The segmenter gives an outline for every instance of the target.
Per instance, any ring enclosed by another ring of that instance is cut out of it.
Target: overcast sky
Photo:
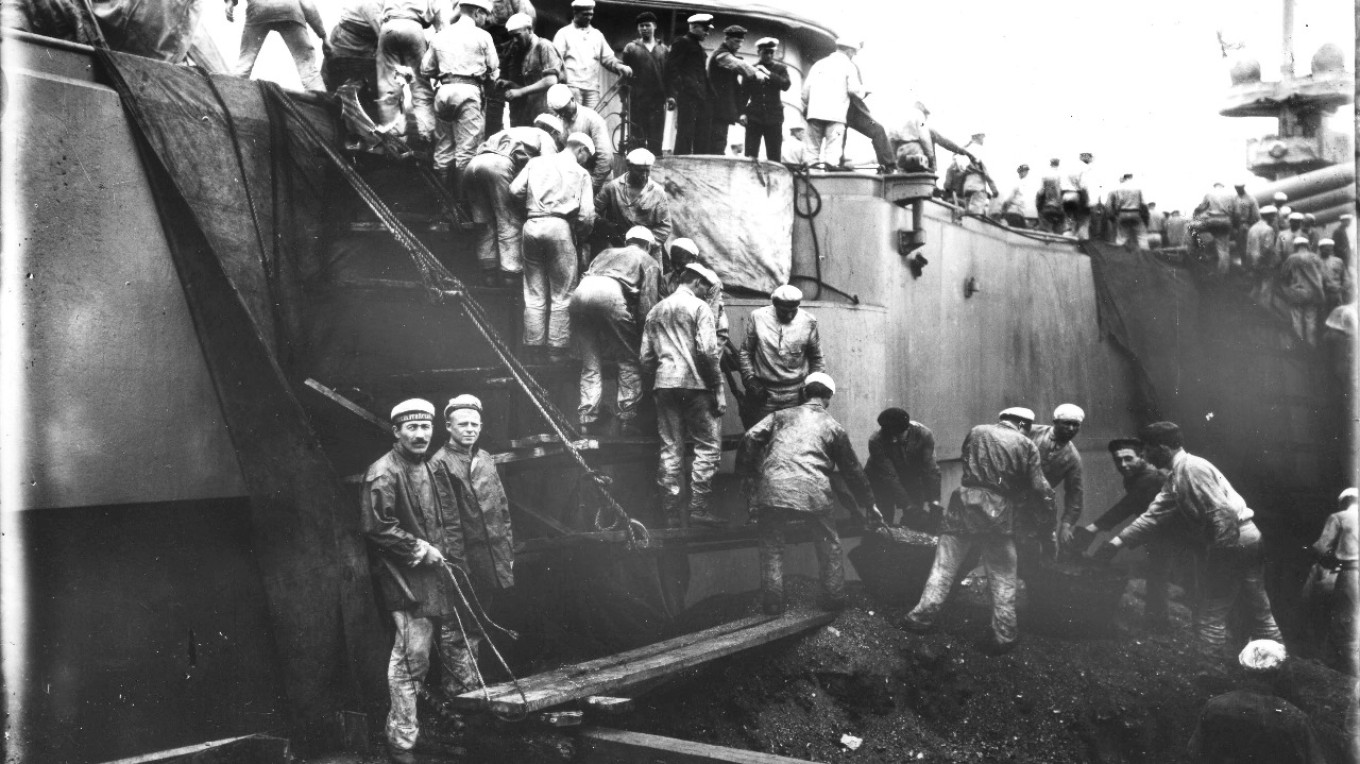
[[[1229,85],[1228,65],[1219,46],[1219,34],[1260,61],[1266,81],[1279,78],[1282,14],[1280,0],[1141,0],[1135,5],[1088,0],[976,0],[966,3],[889,0],[840,0],[824,21],[840,32],[861,38],[867,43],[859,58],[875,116],[890,126],[910,92],[929,104],[935,129],[961,142],[974,132],[987,132],[987,161],[1003,187],[1023,160],[1040,173],[1054,155],[1071,167],[1080,151],[1092,151],[1105,175],[1134,172],[1150,198],[1164,209],[1192,207],[1210,183],[1244,177],[1245,140],[1275,133],[1274,119],[1231,119],[1217,116]],[[1306,75],[1312,55],[1325,41],[1339,44],[1353,70],[1354,8],[1343,0],[1296,0],[1296,71]],[[256,73],[295,88],[299,85],[290,59],[276,35],[266,46]],[[234,60],[242,22],[227,24],[217,3],[209,3],[218,42],[229,61]],[[342,0],[317,0],[328,28],[336,21]],[[1349,111],[1332,122],[1348,133]]]

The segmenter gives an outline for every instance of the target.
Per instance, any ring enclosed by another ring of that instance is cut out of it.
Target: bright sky
[[[962,143],[974,132],[987,132],[987,160],[1003,189],[1021,161],[1040,173],[1054,155],[1071,168],[1082,150],[1094,152],[1096,166],[1114,182],[1123,171],[1134,172],[1146,193],[1164,209],[1191,209],[1213,181],[1229,182],[1244,175],[1245,140],[1275,133],[1274,119],[1228,119],[1217,115],[1229,87],[1228,66],[1218,40],[1246,44],[1245,52],[1260,61],[1264,80],[1279,78],[1282,16],[1281,0],[1146,0],[1123,6],[1096,0],[978,0],[963,4],[917,0],[842,0],[828,25],[867,42],[859,57],[875,116],[889,126],[914,94],[930,106],[934,128]],[[1296,0],[1296,71],[1306,75],[1312,55],[1325,41],[1340,45],[1353,71],[1354,9],[1343,0]],[[270,36],[256,72],[295,89],[299,84],[289,56],[277,36]],[[218,43],[229,62],[234,61],[244,13],[227,25],[218,4],[207,5]],[[335,23],[343,0],[316,0],[328,27]],[[1334,116],[1331,125],[1350,134],[1351,113]]]

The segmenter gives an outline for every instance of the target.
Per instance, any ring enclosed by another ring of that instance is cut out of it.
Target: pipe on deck
[[[1353,185],[1355,181],[1355,168],[1351,163],[1335,165],[1288,178],[1272,183],[1252,194],[1259,204],[1271,204],[1275,193],[1282,192],[1290,197],[1292,206],[1292,199],[1316,195],[1342,186]]]

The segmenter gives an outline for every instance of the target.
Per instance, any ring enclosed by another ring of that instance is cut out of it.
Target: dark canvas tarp
[[[173,63],[182,63],[190,54],[198,64],[214,71],[225,71],[225,63],[202,22],[202,14],[206,6],[216,10],[218,4],[197,0],[93,0],[92,6],[102,32],[109,45],[115,50]],[[88,19],[83,0],[3,0],[0,4],[0,22],[5,26],[45,36],[92,45],[97,44],[97,36]]]
[[[360,708],[364,698],[380,697],[382,652],[357,511],[348,511],[340,485],[285,373],[300,263],[306,265],[318,225],[323,173],[319,158],[295,144],[280,116],[266,109],[265,84],[226,78],[209,79],[202,73],[129,55],[101,54],[104,73],[119,90],[138,141],[161,221],[251,499],[252,542],[266,593],[296,740],[304,748],[319,740],[339,710]],[[306,112],[317,127],[333,136],[336,114],[314,104]]]

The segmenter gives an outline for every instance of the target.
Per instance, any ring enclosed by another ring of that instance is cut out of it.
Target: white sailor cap
[[[572,100],[573,95],[569,87],[564,84],[559,83],[551,86],[546,93],[546,103],[549,109],[556,110],[563,108]]]
[[[827,374],[823,372],[812,372],[803,380],[803,387],[816,383],[824,385],[833,395],[836,391],[836,385],[833,379]]]
[[[697,245],[692,239],[685,237],[681,237],[673,240],[670,244],[670,249],[679,249],[697,257],[699,253]]]
[[[391,409],[390,418],[391,424],[398,425],[410,421],[433,421],[435,414],[434,405],[425,399],[413,398],[399,403]]]
[[[706,24],[711,25],[713,18],[712,14],[704,13],[697,13],[688,17],[687,22],[689,24]]]
[[[590,136],[581,132],[574,132],[569,135],[566,140],[566,144],[573,144],[585,147],[593,155],[596,150],[595,144]]]
[[[480,413],[483,411],[482,402],[475,396],[468,394],[463,394],[450,399],[444,410],[444,417],[447,419],[454,411],[462,409],[471,409]]]
[[[1349,222],[1354,220],[1354,215],[1350,213],[1344,213],[1339,218],[1340,221]]]
[[[506,21],[505,25],[507,32],[515,32],[524,29],[531,29],[534,23],[532,18],[526,14],[522,13],[515,13]]]
[[[1064,403],[1056,408],[1053,413],[1053,419],[1056,421],[1072,421],[1078,423],[1083,422],[1085,415],[1083,410],[1074,404]]]
[[[1010,407],[1000,412],[997,418],[1015,418],[1024,420],[1032,423],[1035,418],[1034,412],[1030,409],[1022,407]]]
[[[634,241],[639,241],[644,243],[649,247],[655,243],[655,238],[651,230],[644,226],[638,225],[630,228],[625,235],[625,241],[629,242]]]
[[[777,47],[779,44],[779,39],[772,37],[763,37],[757,41],[756,46],[757,49],[767,47]]]
[[[1282,203],[1287,201],[1289,197],[1286,193],[1282,192],[1275,192],[1273,195],[1273,201]]]
[[[493,11],[492,3],[488,0],[457,0],[457,5],[470,5],[483,10],[489,13]]]
[[[552,114],[544,113],[536,116],[533,121],[534,125],[546,129],[550,129],[559,134],[563,132],[564,126],[560,118]]]
[[[1259,209],[1260,214],[1264,215],[1269,214],[1276,214],[1279,210],[1273,205],[1267,205]]]
[[[1296,236],[1293,240],[1293,245],[1296,246],[1303,245],[1307,246],[1311,243],[1309,238],[1304,236]]]
[[[654,165],[655,161],[655,156],[652,152],[645,148],[635,148],[626,155],[626,160],[627,164],[635,166],[644,166],[649,167]]]
[[[574,9],[593,9],[597,6],[595,0],[573,0],[570,5]]]
[[[788,284],[777,287],[771,294],[771,302],[795,303],[801,302],[803,298],[803,294],[798,288]]]
[[[1336,246],[1334,240],[1329,238],[1319,239],[1318,246],[1320,247]]]
[[[702,264],[691,262],[685,266],[686,270],[699,274],[711,286],[715,285],[719,283],[719,279],[715,272]]]
[[[1303,221],[1305,217],[1303,213],[1299,212],[1291,212],[1289,216],[1289,220],[1292,221],[1296,220]]]
[[[1349,487],[1341,492],[1338,498],[1339,503],[1349,500],[1355,501],[1360,500],[1360,491],[1355,487]]]

